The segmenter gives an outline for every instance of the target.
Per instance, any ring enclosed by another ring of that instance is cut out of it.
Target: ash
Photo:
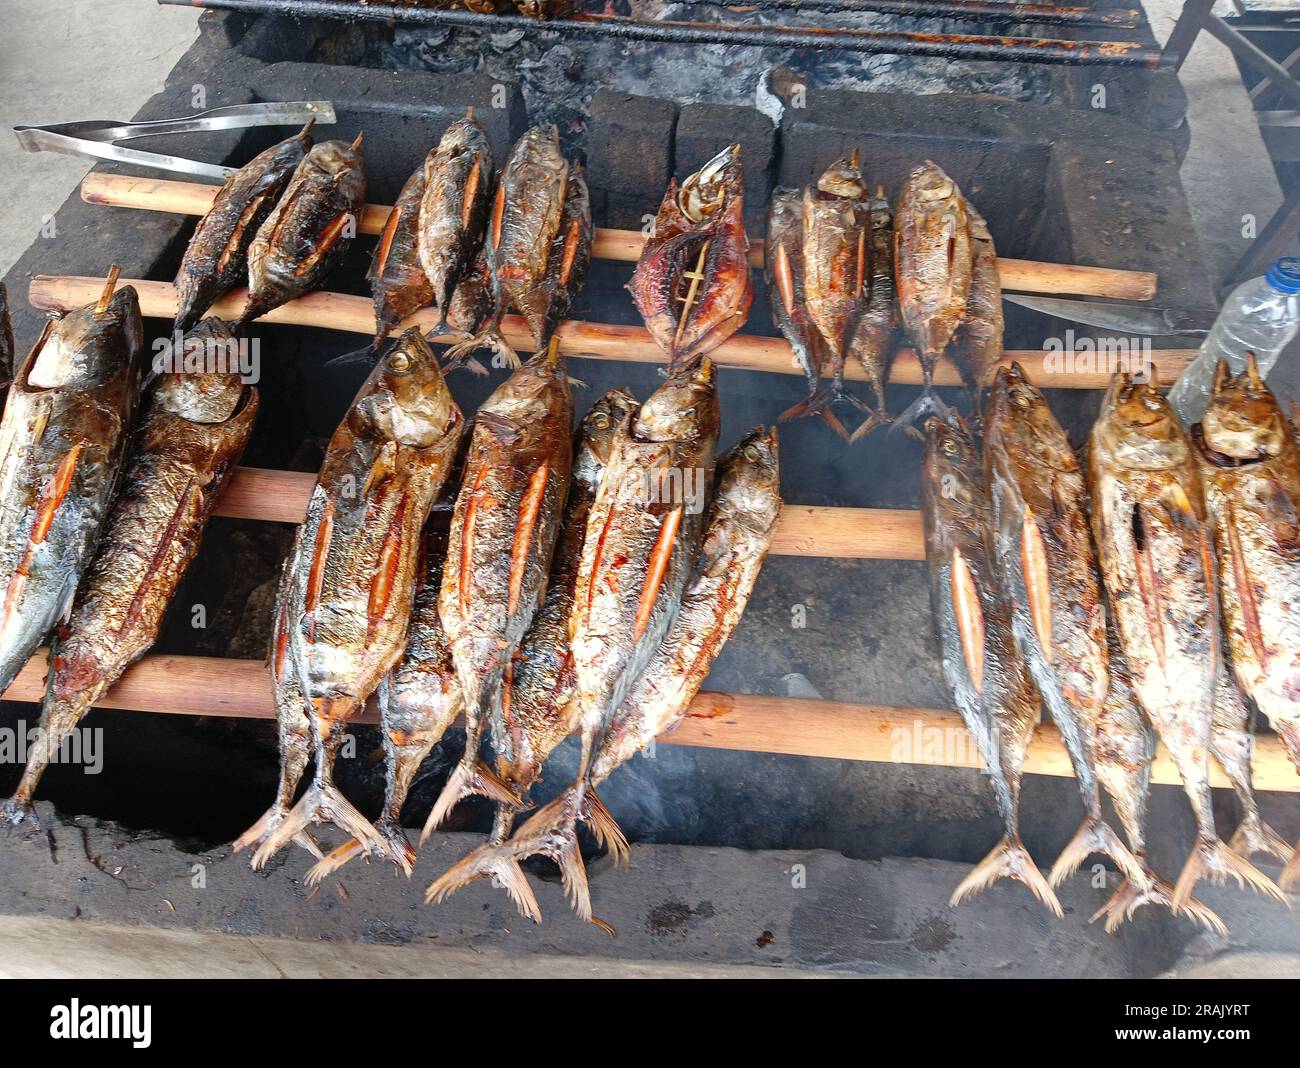
[[[425,69],[448,73],[477,71],[520,83],[533,122],[556,123],[567,149],[581,147],[591,98],[599,88],[691,102],[750,104],[775,116],[784,87],[798,83],[811,88],[919,94],[981,93],[1040,103],[1050,95],[1050,68],[1038,65],[819,50],[722,45],[683,45],[592,37],[568,37],[538,24],[537,32],[478,30],[403,26],[374,30],[367,34],[365,63],[389,69]],[[991,33],[1000,30],[1022,36],[1034,36],[1034,27],[984,27],[968,22],[908,19],[873,13],[832,14],[781,9],[741,12],[696,4],[666,4],[648,0],[620,0],[608,10],[645,20],[712,21],[783,27],[799,26],[943,33]]]

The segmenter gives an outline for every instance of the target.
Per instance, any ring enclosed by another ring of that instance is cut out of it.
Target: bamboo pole
[[[1030,293],[1108,297],[1116,299],[1149,300],[1155,296],[1158,278],[1154,273],[1005,258],[998,259],[999,276],[1004,289]],[[81,195],[87,203],[191,215],[204,215],[212,204],[219,187],[201,183],[136,177],[91,171],[82,182]],[[646,237],[639,231],[596,228],[591,255],[599,259],[634,262],[638,259]],[[391,211],[391,206],[367,204],[358,222],[359,233],[380,235]],[[750,265],[763,265],[763,240],[751,237]]]
[[[572,357],[659,364],[666,356],[643,326],[568,320],[555,331],[563,352]],[[376,326],[371,298],[328,292],[314,292],[267,313],[258,322],[317,327],[372,336]],[[1085,353],[1045,353],[1040,350],[1008,350],[1002,362],[1020,361],[1031,381],[1044,388],[1104,388],[1110,380],[1115,358]],[[737,334],[709,354],[722,367],[797,375],[802,374],[785,339]],[[52,311],[66,311],[93,302],[103,289],[102,277],[38,275],[30,282],[29,299],[34,307]],[[1152,349],[1148,353],[1118,354],[1119,366],[1126,369],[1148,358],[1159,384],[1170,385],[1197,351],[1192,349]],[[172,283],[125,279],[119,283],[136,288],[145,317],[171,319],[176,314],[177,300]],[[904,348],[897,353],[891,368],[890,382],[917,385],[923,381],[920,363],[912,349]],[[522,318],[510,315],[503,322],[503,333],[518,351],[531,351],[535,344]],[[245,305],[246,290],[238,290],[214,304],[209,313],[233,321]],[[960,375],[948,360],[936,367],[935,383],[946,386],[961,385]],[[437,315],[425,308],[402,323],[429,331],[436,325]],[[845,377],[856,382],[866,380],[861,365],[851,361]],[[430,340],[449,343],[460,338],[448,335]]]
[[[919,512],[913,510],[854,508],[786,505],[780,514],[770,550],[774,555],[852,559],[924,560],[924,546]],[[215,509],[215,514],[232,518],[297,524],[303,521],[316,477],[310,473],[237,467]]]
[[[982,761],[959,716],[952,711],[712,692],[698,694],[686,719],[673,731],[657,739],[664,744],[874,762],[979,768]],[[275,713],[268,669],[261,661],[151,654],[133,666],[96,706],[116,709],[173,714],[272,719]],[[1300,792],[1300,779],[1276,736],[1264,735],[1255,740],[1254,777],[1256,789]],[[1068,755],[1055,727],[1041,726],[1028,752],[1024,770],[1029,773],[1065,777],[1073,775]],[[46,664],[43,650],[25,666],[3,697],[13,701],[40,701]],[[1179,783],[1178,772],[1162,746],[1153,765],[1152,781],[1172,785]],[[1211,783],[1219,788],[1230,785],[1216,765],[1211,770]],[[378,722],[373,704],[357,720],[362,723]]]

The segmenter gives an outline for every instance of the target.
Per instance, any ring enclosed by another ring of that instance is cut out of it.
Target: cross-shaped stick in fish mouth
[[[683,304],[674,341],[675,346],[679,344],[691,311],[698,299],[700,287],[705,278],[704,271],[705,262],[711,242],[706,240],[701,247],[694,269],[683,273],[683,278],[688,279],[689,283],[686,294],[679,299]]]

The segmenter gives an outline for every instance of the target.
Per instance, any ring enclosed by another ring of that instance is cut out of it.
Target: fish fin
[[[1287,890],[1300,887],[1300,844],[1297,844],[1294,852],[1284,868],[1279,880],[1281,887]]]
[[[1123,843],[1113,829],[1098,816],[1089,815],[1055,862],[1049,875],[1049,882],[1054,888],[1059,886],[1093,853],[1111,857],[1126,877],[1142,884],[1149,881],[1139,861]]]
[[[586,820],[599,846],[607,849],[614,863],[626,866],[630,859],[630,847],[625,835],[594,790],[589,789],[585,795],[586,805]]]
[[[312,784],[297,803],[270,832],[261,843],[252,859],[252,867],[259,869],[282,848],[297,837],[310,823],[331,823],[360,841],[368,853],[386,854],[387,845],[376,829],[343,795],[335,784],[319,780]]]
[[[987,888],[1001,878],[1011,878],[1023,883],[1044,906],[1058,918],[1063,917],[1063,910],[1056,895],[1019,839],[1004,836],[989,854],[961,882],[950,897],[950,907],[955,907]]]
[[[1229,843],[1229,848],[1242,857],[1247,859],[1257,854],[1273,857],[1282,862],[1287,863],[1292,851],[1290,844],[1262,820],[1258,812],[1246,814]]]
[[[547,856],[559,865],[565,893],[578,916],[585,921],[591,922],[591,909],[589,885],[576,834],[577,811],[583,800],[581,784],[573,784],[532,814],[501,848],[509,850],[511,855],[520,860],[533,855]]]
[[[897,416],[893,420],[889,433],[894,433],[901,430],[910,433],[914,436],[922,437],[913,425],[927,413],[935,414],[946,421],[951,421],[951,409],[932,388],[927,386],[923,389],[922,393]]]
[[[846,394],[852,402],[868,415],[851,434],[849,438],[849,444],[854,444],[863,439],[874,430],[882,426],[888,426],[894,422],[894,418],[882,409],[873,408],[865,402],[851,394]]]
[[[472,851],[431,884],[425,894],[426,904],[439,904],[457,890],[481,878],[492,877],[494,885],[505,890],[521,915],[537,923],[541,923],[540,907],[517,858],[512,853],[510,846],[485,844]]]
[[[355,836],[344,843],[319,860],[306,874],[305,879],[308,885],[314,886],[328,875],[341,868],[354,858],[365,853],[367,848]],[[388,856],[409,878],[418,854],[400,826],[381,823],[376,825],[376,829],[386,844]]]
[[[232,843],[232,852],[237,853],[252,846],[261,844],[275,829],[283,820],[286,814],[285,809],[277,803],[270,808],[246,831]]]
[[[444,822],[458,803],[465,798],[475,795],[483,796],[516,809],[525,807],[523,802],[512,789],[480,760],[471,765],[463,761],[454,769],[430,812],[421,834],[421,845],[426,841],[431,833]]]
[[[1146,886],[1126,878],[1111,897],[1091,918],[1092,923],[1105,916],[1105,933],[1112,934],[1143,905],[1153,905],[1166,907],[1173,911],[1173,888],[1159,879],[1148,879]],[[1227,927],[1216,913],[1197,899],[1191,897],[1181,913],[1219,935],[1226,936]]]
[[[479,361],[472,359],[474,353],[483,348],[488,348],[503,359],[508,370],[513,371],[522,366],[522,362],[517,352],[498,331],[490,330],[448,348],[444,354],[444,369],[449,371],[462,367],[477,375],[488,373]]]
[[[1287,905],[1285,896],[1275,883],[1217,838],[1199,838],[1175,885],[1172,909],[1178,916],[1189,903],[1193,887],[1204,877],[1217,884],[1222,884],[1231,876],[1243,890],[1249,884],[1254,890]]]
[[[382,345],[383,337],[376,337],[371,344],[359,349],[339,355],[327,361],[322,365],[322,369],[328,370],[336,368],[343,368],[363,364],[372,364],[378,359]]]

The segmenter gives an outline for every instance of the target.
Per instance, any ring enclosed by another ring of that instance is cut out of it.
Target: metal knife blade
[[[1197,336],[1207,334],[1214,321],[1214,314],[1204,309],[1162,308],[1130,304],[1035,296],[1003,292],[1003,298],[1015,304],[1059,318],[1113,331],[1146,336]]]

